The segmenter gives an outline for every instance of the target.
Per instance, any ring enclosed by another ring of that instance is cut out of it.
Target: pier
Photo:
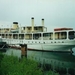
[[[21,58],[26,57],[27,59],[27,44],[20,44],[21,48]]]

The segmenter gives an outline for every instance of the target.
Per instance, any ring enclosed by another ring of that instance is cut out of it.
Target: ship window
[[[33,34],[33,39],[36,40],[41,40],[41,33],[35,33],[37,34]]]
[[[35,29],[36,30],[38,30],[37,26]]]
[[[43,33],[43,40],[52,40],[53,38],[53,33]]]
[[[19,34],[19,39],[24,39],[24,34]]]
[[[55,40],[64,39],[68,38],[67,37],[67,32],[55,32]]]
[[[75,32],[73,31],[69,31],[69,35],[68,38],[70,39],[74,39],[75,37]]]
[[[4,38],[4,34],[2,34],[2,38]]]
[[[44,44],[46,43],[44,42],[43,42]]]
[[[25,31],[25,26],[24,29]]]
[[[28,27],[28,30],[30,30],[30,27]]]
[[[54,43],[56,43],[55,41]]]
[[[67,32],[62,32],[61,35],[61,39],[67,39]]]
[[[55,32],[55,40],[66,39],[67,37],[67,32]]]
[[[27,40],[31,40],[32,38],[32,34],[25,34],[25,37],[23,37]]]

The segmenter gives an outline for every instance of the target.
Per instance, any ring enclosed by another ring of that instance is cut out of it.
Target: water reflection
[[[73,52],[73,54],[69,53],[65,53],[53,52],[45,52],[41,51],[43,52],[39,51],[27,51],[27,58],[29,58],[41,63],[42,64],[47,64],[48,65],[47,69],[48,67],[51,68],[53,71],[55,69],[60,72],[61,71],[65,72],[63,73],[68,73],[72,75],[75,75],[75,50],[73,49],[74,54]],[[11,55],[13,53],[14,56],[18,56],[20,59],[21,55],[21,51],[17,49],[12,50],[14,49],[8,49],[6,53],[6,54]]]
[[[13,55],[13,56],[17,56],[19,59],[21,56],[21,50],[17,49],[14,49],[11,48],[7,49],[7,50],[5,54],[10,55],[14,54]]]
[[[43,63],[49,64],[53,64],[57,66],[63,67],[67,67],[70,68],[68,67],[73,68],[75,67],[75,56],[70,53],[64,53],[50,52],[44,52],[32,51],[28,51],[28,58],[32,58],[37,61]]]
[[[75,51],[73,54],[69,53],[65,53],[53,52],[46,52],[32,51],[28,51],[28,58],[34,59],[36,61],[40,62],[42,64],[47,64],[48,65],[47,68],[49,68],[53,70],[53,71],[56,70],[61,74],[65,74],[69,75],[67,74],[74,75],[75,75]]]

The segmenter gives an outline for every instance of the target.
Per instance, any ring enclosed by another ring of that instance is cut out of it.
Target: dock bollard
[[[27,59],[27,44],[20,44],[21,48],[21,58],[26,57]]]

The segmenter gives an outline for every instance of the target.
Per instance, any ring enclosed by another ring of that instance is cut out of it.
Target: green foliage
[[[48,75],[59,75],[59,74],[52,71],[49,71],[45,74]]]
[[[38,65],[38,63],[32,60],[28,59],[27,60],[24,56],[22,59],[17,59],[19,58],[12,56],[14,55],[8,56],[9,55],[4,55],[4,57],[2,59],[0,69],[0,75],[44,75],[43,71],[42,70]],[[50,71],[45,74],[47,75],[52,75],[52,72]],[[54,75],[59,75],[56,73],[54,73]]]
[[[0,63],[4,55],[1,53],[0,54]]]
[[[1,66],[1,62],[4,55],[1,53],[0,54],[0,68]],[[0,75],[1,75],[1,67],[0,69]]]
[[[10,56],[5,55],[1,63],[1,65],[2,75],[42,75],[43,74],[40,68],[39,68],[37,63],[32,60],[31,60],[24,58],[20,60],[16,57]]]

